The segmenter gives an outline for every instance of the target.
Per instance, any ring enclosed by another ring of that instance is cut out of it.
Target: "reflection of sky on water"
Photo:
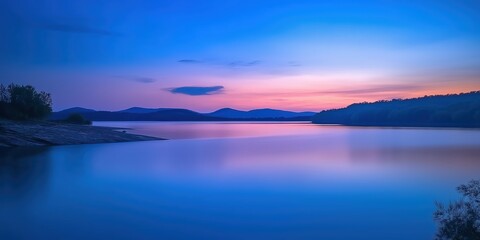
[[[2,185],[0,199],[0,223],[3,227],[0,236],[24,238],[119,238],[189,238],[201,236],[209,238],[249,238],[254,237],[271,238],[386,239],[430,239],[434,230],[432,216],[435,200],[443,201],[455,198],[455,186],[477,176],[480,169],[480,131],[468,130],[393,129],[330,127],[295,125],[269,125],[251,124],[247,127],[253,132],[245,133],[246,125],[223,125],[227,132],[242,132],[238,138],[185,139],[164,141],[68,146],[2,152],[0,166]],[[270,128],[284,127],[282,134],[269,135]],[[184,123],[185,129],[200,128],[201,124],[192,127]],[[257,137],[245,137],[247,133]],[[305,129],[311,130],[303,135]]]
[[[263,136],[275,136],[299,134],[303,135],[312,133],[312,125],[308,122],[225,122],[169,122],[134,121],[130,122],[94,122],[94,125],[101,126],[110,126],[122,128],[127,128],[127,131],[138,134],[150,135],[162,138],[173,139],[185,139],[208,138],[256,137]]]

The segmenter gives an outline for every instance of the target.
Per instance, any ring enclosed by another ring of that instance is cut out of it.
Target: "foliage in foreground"
[[[5,86],[0,84],[0,118],[3,118],[15,120],[19,120],[42,119],[47,117],[52,111],[52,102],[50,94],[42,91],[37,92],[35,88],[29,85],[18,85],[13,83],[7,86]]]
[[[464,196],[461,200],[450,203],[446,206],[440,203],[437,203],[437,209],[434,214],[434,218],[439,226],[436,236],[437,240],[480,240],[480,180],[473,180],[466,184],[462,185],[457,188],[458,192]]]

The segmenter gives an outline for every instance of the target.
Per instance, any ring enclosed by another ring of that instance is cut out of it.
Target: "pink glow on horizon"
[[[157,82],[150,84],[141,84],[125,81],[110,81],[115,85],[115,89],[108,89],[108,83],[93,89],[85,89],[81,84],[71,87],[78,91],[78,95],[69,91],[58,92],[58,89],[50,89],[58,98],[66,99],[62,105],[54,104],[55,110],[78,106],[102,110],[119,110],[135,106],[156,108],[160,107],[177,108],[184,108],[202,112],[209,112],[226,107],[242,110],[249,110],[259,108],[271,108],[298,111],[318,111],[327,109],[344,107],[356,102],[373,101],[397,98],[409,98],[427,95],[467,92],[480,89],[480,84],[477,78],[469,79],[462,79],[462,85],[449,81],[421,81],[408,79],[396,80],[390,77],[388,83],[381,78],[364,75],[349,76],[345,75],[332,76],[316,75],[298,75],[292,76],[263,77],[265,76],[235,78],[221,81],[219,78],[198,76],[198,78],[175,84],[177,78],[170,82]],[[172,94],[164,89],[180,86],[213,86],[223,82],[225,89],[222,93],[202,96],[192,96],[181,94]],[[90,91],[90,97],[80,97],[81,92]]]
[[[396,98],[405,98],[420,97],[427,95],[457,93],[480,90],[480,76],[474,75],[434,75],[430,74],[402,75],[391,73],[365,72],[347,72],[343,73],[333,72],[329,73],[321,72],[306,74],[274,74],[237,72],[226,74],[203,70],[198,72],[180,71],[176,70],[171,72],[150,70],[146,69],[135,69],[142,73],[157,80],[152,83],[141,83],[113,76],[107,70],[72,72],[66,71],[32,71],[19,75],[18,79],[25,79],[18,84],[32,84],[40,90],[46,91],[52,94],[55,111],[77,106],[82,107],[109,111],[120,110],[135,106],[151,108],[184,108],[202,112],[208,112],[227,107],[243,110],[248,110],[260,108],[272,108],[296,111],[318,111],[327,109],[344,107],[357,102],[384,100]],[[220,94],[197,96],[171,93],[165,90],[173,87],[190,86],[219,86],[224,86],[224,91]],[[66,79],[71,81],[67,84],[62,84]],[[127,68],[126,72],[135,71]]]

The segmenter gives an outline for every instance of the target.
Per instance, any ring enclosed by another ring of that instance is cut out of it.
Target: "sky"
[[[52,94],[54,111],[77,106],[102,110],[119,110],[134,106],[186,108],[206,113],[225,106],[245,110],[257,108],[273,108],[298,111],[314,111],[343,107],[352,103],[385,99],[417,97],[427,95],[465,92],[480,90],[480,0],[359,1],[277,0],[207,0],[201,1],[183,0],[0,0],[0,83],[28,84]]]

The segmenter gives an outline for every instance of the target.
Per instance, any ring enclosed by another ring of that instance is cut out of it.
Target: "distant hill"
[[[75,107],[73,108],[65,109],[65,110],[58,112],[53,112],[51,118],[54,116],[55,120],[61,120],[65,119],[69,116],[74,113],[79,113],[84,114],[90,112],[95,112],[95,110],[91,109],[83,108],[79,107]]]
[[[234,109],[228,108],[224,108],[208,114],[207,115],[211,116],[227,118],[249,119],[262,118],[289,118],[306,117],[310,117],[316,114],[313,112],[294,112],[281,110],[271,109],[258,109],[247,111],[242,111]]]
[[[76,112],[70,109],[62,111],[53,113],[50,119],[53,120],[60,120],[64,119],[69,115],[73,113],[78,113],[86,119],[93,121],[209,121],[222,120],[219,118],[212,117],[210,116],[206,116],[196,112],[188,110],[182,109],[168,109],[151,112],[142,113],[138,113],[122,111],[111,112],[109,111],[88,111]]]
[[[314,116],[312,122],[320,124],[335,124],[365,126],[400,126],[423,127],[480,127],[480,90],[475,92],[456,94],[427,96],[418,98],[406,99],[397,99],[386,101],[379,101],[371,103],[366,102],[353,104],[345,108],[322,111]]]
[[[185,109],[157,108],[146,108],[134,107],[119,111],[98,111],[76,107],[53,113],[50,118],[52,120],[61,120],[66,119],[71,113],[77,113],[81,115],[86,119],[93,121],[311,121],[311,117],[315,114],[312,112],[304,112],[300,113],[270,109],[261,109],[249,111],[242,111],[231,109],[221,109],[212,113],[205,114]]]
[[[117,112],[132,113],[151,113],[159,111],[171,109],[172,108],[145,108],[137,107],[134,107],[123,110]]]

